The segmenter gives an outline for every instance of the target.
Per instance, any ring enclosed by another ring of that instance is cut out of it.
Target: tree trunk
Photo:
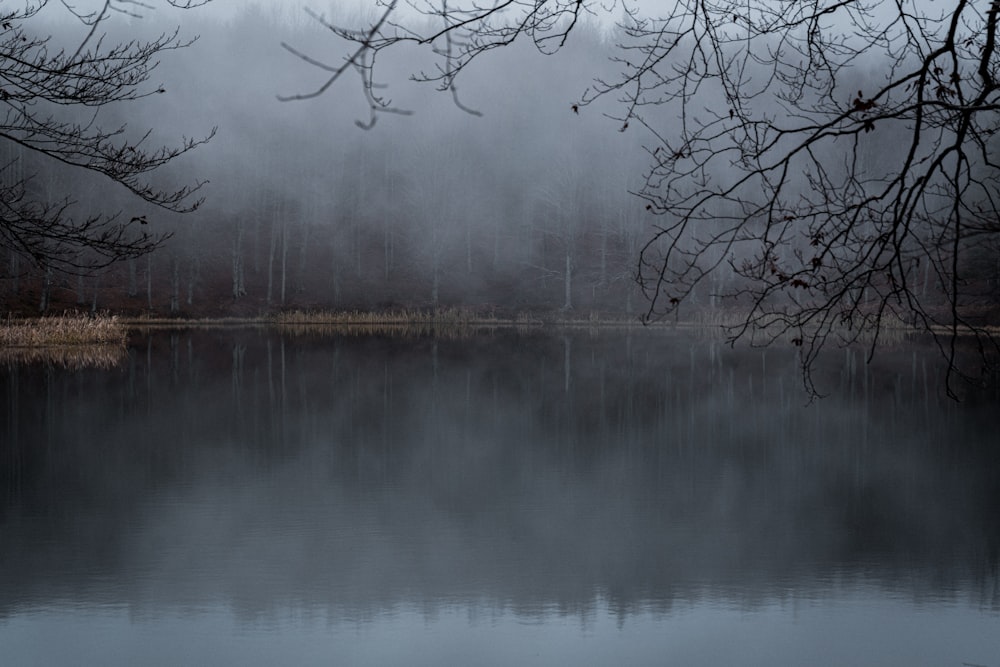
[[[495,273],[498,266],[499,260],[499,248],[500,228],[499,215],[494,215],[493,218],[494,222],[493,227],[493,250],[492,267]]]
[[[272,221],[269,252],[267,272],[268,277],[267,282],[266,304],[271,305],[273,298],[273,278],[275,255],[277,243],[278,232],[275,221]]]
[[[131,257],[127,260],[128,268],[128,282],[127,297],[135,297],[138,291],[137,284],[137,270],[135,258]]]
[[[602,222],[601,233],[600,264],[600,281],[599,286],[603,288],[607,286],[607,266],[608,244],[608,237],[609,235],[606,222]]]
[[[99,292],[100,284],[100,276],[96,274],[93,278],[93,286],[92,299],[91,303],[90,310],[91,315],[95,315],[97,311],[98,305]]]
[[[439,220],[431,219],[431,234],[432,270],[432,291],[431,298],[433,306],[437,307],[439,303],[441,250],[439,246],[440,244],[438,229]]]
[[[12,276],[11,287],[12,294],[16,296],[19,292],[20,280],[20,257],[17,252],[11,251],[9,259],[10,275]]]
[[[39,307],[40,313],[47,313],[50,303],[50,293],[52,278],[52,267],[46,266],[43,279],[43,283]]]
[[[331,263],[332,281],[334,289],[334,298],[335,304],[340,302],[341,298],[341,286],[340,261],[337,255],[338,248],[336,234],[331,233]]]
[[[237,234],[233,241],[232,254],[232,296],[234,301],[245,295],[245,291],[244,280],[245,274],[243,253],[244,231],[245,226],[242,218],[237,224]]]
[[[152,278],[152,253],[146,255],[147,260],[146,275],[147,306],[151,312],[153,308]]]
[[[387,283],[390,279],[391,272],[393,261],[393,241],[392,232],[387,219],[384,224],[384,278]]]
[[[568,248],[565,254],[564,283],[564,299],[563,310],[568,311],[572,309],[572,255]]]
[[[180,280],[179,261],[178,257],[174,255],[171,262],[171,280],[170,303],[169,307],[172,314],[179,312],[179,298]]]
[[[301,293],[305,292],[306,286],[306,281],[309,243],[310,239],[310,231],[309,216],[301,225],[302,233],[298,262],[297,273],[297,291]]]
[[[356,271],[357,278],[362,278],[362,239],[360,219],[360,215],[354,215],[354,229],[353,233],[354,241]]]
[[[200,260],[198,255],[194,255],[189,262],[189,266],[187,286],[186,304],[189,306],[193,306],[193,294],[200,275]]]
[[[280,303],[283,307],[286,302],[287,266],[288,232],[288,227],[287,220],[282,220],[281,225],[281,272],[280,295]]]
[[[439,258],[435,251],[433,266],[432,289],[431,300],[433,306],[437,307],[439,303],[440,270],[439,269]]]
[[[466,222],[465,228],[466,234],[465,233],[466,249],[467,272],[470,276],[473,272],[472,259],[472,253],[471,226],[467,220]]]

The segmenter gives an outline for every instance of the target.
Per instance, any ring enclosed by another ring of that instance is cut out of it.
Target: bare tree
[[[74,3],[31,0],[0,6],[0,245],[45,269],[84,273],[123,259],[133,259],[158,247],[170,234],[153,226],[150,210],[191,211],[201,203],[192,197],[202,183],[161,190],[148,182],[147,175],[211,138],[182,138],[176,146],[149,146],[152,129],[136,132],[123,123],[104,126],[106,106],[165,93],[164,88],[149,81],[160,56],[191,44],[175,31],[148,40],[116,40],[107,36],[108,21],[117,14],[133,16],[153,6],[136,0],[104,0],[92,11],[84,12]],[[73,168],[98,174],[123,187],[137,202],[137,210],[127,212],[87,211],[77,216],[73,192],[40,192],[34,184],[48,172]],[[207,0],[164,0],[173,7],[187,8],[204,4]],[[46,22],[46,12],[68,14],[71,21]],[[43,24],[61,28],[57,38],[39,31]]]
[[[671,313],[703,284],[739,318],[731,336],[768,344],[780,339],[800,347],[806,391],[817,394],[811,371],[819,353],[830,344],[868,343],[871,353],[890,327],[929,331],[949,365],[947,391],[952,395],[956,377],[978,381],[993,372],[999,343],[980,316],[982,287],[967,260],[970,252],[996,240],[1000,227],[996,133],[1000,126],[1000,61],[996,42],[1000,1],[954,0],[933,4],[879,0],[679,0],[654,13],[629,0],[447,0],[407,3],[384,1],[369,25],[346,27],[313,13],[334,36],[351,44],[341,62],[328,64],[288,46],[289,50],[326,74],[322,84],[296,98],[319,96],[340,78],[356,73],[371,111],[370,127],[379,113],[399,111],[382,88],[377,65],[389,51],[422,46],[437,59],[434,67],[412,75],[458,97],[455,80],[479,57],[519,41],[529,41],[544,54],[560,49],[585,17],[601,13],[616,20],[615,76],[600,78],[566,112],[579,113],[599,101],[616,103],[608,114],[620,131],[644,129],[651,163],[639,195],[658,221],[639,255],[637,278],[648,299],[647,321]],[[959,342],[966,337],[978,354],[966,365]]]

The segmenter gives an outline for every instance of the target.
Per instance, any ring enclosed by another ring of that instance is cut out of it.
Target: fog
[[[149,141],[167,144],[219,130],[211,142],[154,174],[152,181],[165,187],[204,180],[205,205],[193,215],[176,215],[149,209],[97,178],[63,171],[23,155],[34,185],[54,197],[68,190],[78,201],[77,214],[91,207],[149,217],[151,230],[175,235],[161,251],[91,279],[62,278],[50,296],[52,309],[77,306],[181,314],[254,314],[280,308],[367,308],[395,305],[631,311],[640,307],[631,282],[637,245],[646,232],[641,203],[627,192],[641,173],[644,158],[636,134],[619,134],[597,107],[576,115],[570,108],[595,72],[606,69],[606,35],[594,26],[583,30],[571,48],[543,60],[533,49],[516,47],[477,68],[460,88],[462,104],[483,114],[481,118],[461,111],[447,96],[405,81],[422,56],[399,52],[400,62],[384,62],[403,81],[389,91],[395,105],[415,113],[411,116],[382,115],[374,129],[365,133],[354,124],[369,117],[362,91],[351,82],[313,101],[279,102],[277,96],[311,92],[321,79],[315,70],[280,47],[283,41],[318,58],[335,59],[340,46],[304,14],[273,6],[245,5],[224,15],[200,12],[149,12],[140,20],[109,22],[110,34],[154,34],[179,23],[185,37],[200,37],[193,45],[164,57],[153,77],[167,93],[101,111],[104,124],[126,123],[133,137],[152,129]],[[40,288],[20,264],[21,280],[4,282],[3,304],[12,311],[37,309]],[[54,35],[74,27],[52,23]]]
[[[5,355],[0,366],[0,644],[9,655],[47,664],[186,664],[216,657],[219,664],[522,664],[551,662],[644,664],[986,664],[1000,649],[990,628],[1000,615],[1000,484],[995,429],[999,386],[963,386],[962,401],[948,399],[940,345],[907,329],[885,329],[873,360],[866,336],[812,359],[802,337],[767,347],[731,346],[712,328],[687,324],[736,322],[748,300],[720,301],[744,285],[738,269],[776,219],[753,209],[758,181],[699,211],[703,225],[674,239],[694,278],[672,327],[626,327],[650,306],[635,281],[643,244],[674,217],[636,194],[676,165],[652,147],[681,135],[676,100],[642,109],[650,128],[623,126],[612,96],[577,105],[597,78],[615,79],[626,67],[610,58],[626,36],[609,20],[589,19],[551,56],[521,41],[476,60],[457,82],[457,98],[409,79],[436,66],[428,52],[403,46],[380,55],[378,89],[400,113],[379,113],[373,128],[362,82],[350,73],[322,95],[309,97],[329,76],[281,45],[324,62],[338,63],[346,48],[295,4],[217,2],[195,11],[140,7],[102,23],[110,42],[179,30],[192,44],[164,54],[150,85],[165,92],[99,109],[95,123],[156,145],[215,135],[149,176],[157,188],[201,183],[202,206],[184,215],[153,208],[96,174],[48,163],[9,141],[0,146],[0,164],[21,164],[31,198],[74,201],[69,212],[144,217],[151,233],[171,235],[161,249],[90,275],[55,275],[7,247],[0,251],[0,312],[29,313],[80,310],[195,317],[255,316],[285,311],[461,308],[516,319],[522,326],[337,328],[283,326],[134,328],[128,343],[91,367],[59,362],[73,355]],[[886,178],[907,123],[890,119],[828,161],[830,183],[843,178],[849,154],[868,184]],[[987,322],[1000,295],[1000,256],[991,235],[981,234],[960,267],[972,318]],[[912,290],[932,311],[947,303],[945,273],[899,262]],[[87,30],[52,3],[31,27],[52,36],[51,48],[78,44]],[[860,57],[830,95],[861,99],[882,63]],[[776,230],[791,257],[807,263],[812,240],[783,210]],[[705,87],[688,100],[708,117],[734,118],[728,99]],[[353,25],[371,2],[338,2],[316,9]],[[793,160],[789,197],[807,200],[810,174]],[[747,114],[777,114],[783,102],[762,96],[746,101]],[[955,366],[975,367],[989,354],[958,344]],[[697,176],[706,184],[738,178],[717,161]],[[716,243],[734,219],[748,245]],[[846,242],[812,268],[834,256],[855,263],[857,245]],[[863,220],[856,239],[871,239],[876,221]],[[85,122],[75,109],[38,109]],[[925,241],[915,225],[907,253]]]
[[[299,8],[284,3],[211,5],[190,12],[161,7],[107,21],[108,39],[155,35],[179,25],[183,36],[198,39],[189,47],[165,54],[152,79],[167,92],[100,110],[98,121],[109,128],[126,123],[128,137],[152,132],[147,142],[168,144],[218,131],[212,141],[150,175],[155,186],[168,187],[203,182],[204,205],[194,214],[178,215],[150,208],[99,177],[62,168],[17,151],[34,194],[51,200],[71,196],[74,215],[97,211],[149,218],[149,231],[174,235],[160,251],[91,277],[61,276],[50,286],[43,270],[7,251],[0,303],[14,313],[79,308],[177,315],[255,315],[278,310],[461,306],[488,312],[557,311],[587,316],[636,317],[648,306],[635,284],[640,249],[663,223],[636,195],[655,164],[657,136],[638,126],[626,130],[607,116],[621,113],[611,97],[578,108],[574,106],[597,79],[621,76],[622,66],[611,59],[616,44],[626,40],[613,22],[592,17],[579,25],[564,48],[550,56],[521,41],[474,62],[457,82],[458,105],[450,95],[410,81],[411,75],[437,67],[427,51],[403,47],[380,55],[378,92],[407,114],[381,113],[371,131],[358,129],[371,118],[361,81],[348,75],[323,94],[306,100],[281,102],[280,97],[312,94],[328,75],[282,47],[282,43],[322,62],[337,63],[347,47]],[[682,304],[685,316],[725,305],[713,296],[738,286],[737,274],[724,261]],[[864,144],[863,170],[874,179],[881,173],[905,127],[887,123]],[[984,256],[988,243],[968,255],[971,291],[989,296],[1000,282],[1000,266]],[[52,8],[36,19],[39,32],[53,34],[53,43],[77,43],[85,29]],[[706,212],[718,218],[679,240],[679,247],[694,250],[732,216],[747,213],[734,202]],[[667,103],[644,110],[644,119],[666,141],[678,130],[678,105]],[[861,60],[839,85],[849,96],[880,68],[878,61]],[[711,248],[693,267],[694,274],[725,258],[736,267],[757,248],[736,246],[728,257]],[[915,280],[921,297],[933,305],[941,287],[926,262]],[[338,3],[326,15],[353,25],[363,9]],[[708,91],[692,101],[717,114],[725,100]],[[767,98],[753,101],[756,114],[774,113]],[[717,172],[705,176],[724,183],[732,174]],[[804,236],[791,244],[794,251],[809,240]]]
[[[940,373],[932,348],[899,349],[889,365],[869,370],[850,358],[823,370],[844,397],[806,408],[793,388],[797,371],[793,353],[728,350],[717,341],[664,333],[643,335],[507,332],[467,339],[352,337],[328,339],[266,333],[157,333],[133,347],[122,370],[57,373],[36,365],[6,372],[3,396],[7,447],[1,465],[6,495],[0,510],[4,541],[0,611],[11,613],[61,600],[126,605],[138,614],[224,606],[248,621],[292,609],[310,609],[333,620],[366,619],[406,603],[433,612],[456,604],[539,617],[554,608],[585,617],[604,599],[622,616],[713,600],[753,610],[785,599],[814,599],[870,586],[918,602],[949,601],[997,611],[996,453],[989,401],[957,405],[939,396]]]

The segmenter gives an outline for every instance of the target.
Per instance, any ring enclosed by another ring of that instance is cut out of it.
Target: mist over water
[[[661,664],[665,661],[743,664],[846,664],[987,664],[999,654],[1000,487],[993,395],[954,403],[937,395],[941,384],[932,349],[913,344],[888,351],[881,368],[869,368],[855,351],[821,369],[830,397],[805,406],[793,351],[730,349],[718,339],[675,332],[503,331],[469,337],[321,337],[262,330],[154,333],[135,344],[124,367],[109,371],[66,371],[36,364],[2,370],[3,447],[0,462],[0,646],[18,664],[141,664],[175,664],[211,658],[214,664],[513,664]]]

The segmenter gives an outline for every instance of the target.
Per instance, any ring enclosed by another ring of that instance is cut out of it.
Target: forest
[[[295,8],[247,3],[230,13],[160,11],[101,23],[111,39],[179,30],[192,43],[165,55],[150,79],[160,94],[102,107],[98,117],[107,125],[125,124],[127,136],[165,143],[191,137],[210,139],[159,168],[150,180],[169,188],[197,182],[204,203],[195,212],[173,213],[147,204],[121,185],[61,164],[12,142],[3,142],[4,179],[22,182],[33,197],[63,202],[69,215],[97,210],[142,223],[144,232],[169,236],[152,252],[135,254],[99,270],[61,271],[7,243],[0,286],[0,309],[23,314],[84,310],[186,317],[263,315],[285,310],[370,310],[458,307],[489,313],[540,312],[636,320],[649,308],[638,282],[643,245],[663,232],[664,220],[643,190],[660,165],[649,133],[617,122],[615,101],[603,96],[582,107],[576,103],[601,77],[615,75],[615,47],[628,38],[614,22],[584,20],[564,46],[550,55],[518,42],[470,65],[453,97],[405,80],[433,60],[417,49],[400,48],[382,58],[380,74],[395,81],[388,94],[403,113],[380,115],[378,124],[365,132],[369,112],[363,95],[346,84],[308,100],[282,100],[312,91],[323,80],[294,53],[309,53],[335,59],[339,47],[321,23]],[[747,260],[700,243],[717,228],[707,223],[677,240],[697,256],[698,280],[691,280],[675,318],[749,307],[745,299],[718,300],[719,293],[739,294]],[[987,235],[962,254],[963,313],[977,324],[997,321],[1000,298],[1000,254],[996,235]],[[907,264],[908,286],[929,310],[949,308],[946,279],[931,262]],[[880,125],[861,148],[861,163],[868,174],[879,174],[906,128]],[[75,21],[37,16],[31,29],[72,43],[86,27]],[[869,59],[851,68],[842,89],[861,88],[881,66]],[[682,121],[668,108],[650,111],[643,121],[665,132]],[[723,221],[733,214],[723,202],[706,213]],[[870,280],[872,309],[886,299]],[[801,254],[803,243],[796,242],[789,253]],[[807,286],[801,277],[787,284]]]
[[[167,93],[109,110],[138,133],[151,129],[157,140],[218,132],[210,141],[162,169],[157,178],[173,181],[204,180],[205,204],[193,213],[171,214],[148,207],[120,187],[4,145],[8,159],[18,157],[31,187],[42,197],[69,197],[77,208],[92,206],[147,220],[150,231],[172,235],[156,251],[83,276],[53,271],[6,247],[0,307],[12,313],[57,312],[67,309],[184,316],[255,316],[285,309],[360,309],[462,307],[493,312],[556,310],[629,314],[641,309],[633,278],[637,248],[646,233],[643,203],[628,192],[642,167],[641,145],[597,114],[573,114],[570,104],[590,73],[604,66],[607,35],[594,27],[549,67],[537,67],[535,53],[511,51],[493,66],[519,75],[484,72],[479,84],[463,91],[483,116],[468,115],[446,99],[416,88],[408,93],[417,115],[390,118],[367,133],[354,125],[364,110],[346,93],[311,102],[282,102],[277,97],[309,87],[311,72],[280,48],[280,41],[323,48],[325,37],[307,16],[249,4],[224,20],[194,11],[183,13],[183,32],[200,39],[163,60],[154,74]],[[131,24],[156,33],[155,15]]]

